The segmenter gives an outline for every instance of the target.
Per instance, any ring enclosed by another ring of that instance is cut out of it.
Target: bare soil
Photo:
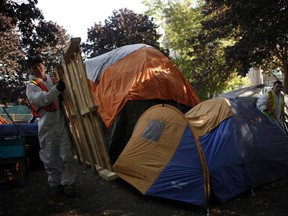
[[[111,181],[107,181],[97,175],[92,169],[88,169],[79,164],[78,170],[79,174],[76,183],[76,190],[77,194],[73,197],[67,197],[64,195],[53,195],[49,189],[47,182],[47,176],[44,169],[27,173],[24,180],[24,186],[20,186],[16,181],[12,181],[0,182],[0,216],[20,216],[24,215],[31,216],[43,215],[58,216],[66,215],[75,216],[168,216],[233,216],[288,216],[288,180],[276,182],[257,188],[252,191],[248,191],[223,204],[216,202],[212,200],[208,207],[200,207],[176,201],[144,196],[133,187],[122,180],[118,179]]]

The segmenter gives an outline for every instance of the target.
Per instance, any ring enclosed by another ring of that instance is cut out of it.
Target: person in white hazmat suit
[[[36,56],[33,56],[28,58],[27,62],[30,73],[29,77],[29,81],[26,88],[26,95],[32,107],[32,112],[37,113],[39,118],[38,123],[38,136],[40,147],[39,155],[42,162],[48,175],[48,183],[54,194],[65,194],[72,197],[75,193],[74,183],[77,173],[76,166],[76,161],[74,158],[74,154],[68,126],[67,126],[63,110],[59,106],[59,97],[61,93],[65,88],[64,82],[60,80],[56,83],[53,78],[46,74],[45,67],[41,58]]]
[[[277,80],[273,84],[272,90],[270,90],[261,94],[256,104],[258,109],[268,117],[271,121],[275,123],[282,129],[287,133],[288,132],[286,127],[285,120],[285,111],[284,106],[285,108],[285,102],[284,95],[282,92],[283,85],[281,81]]]

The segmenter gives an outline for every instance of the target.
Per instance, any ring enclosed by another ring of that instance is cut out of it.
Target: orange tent
[[[91,89],[95,102],[98,106],[98,112],[101,118],[101,125],[112,164],[116,160],[130,138],[137,120],[146,109],[156,104],[169,104],[178,108],[181,112],[185,112],[196,105],[201,101],[181,72],[172,61],[155,48],[144,44],[135,44],[121,47],[115,50],[85,61],[86,72],[91,85]]]
[[[192,107],[196,105],[201,101],[181,72],[172,61],[164,55],[158,50],[150,46],[143,44],[134,44],[125,46],[100,56],[90,59],[85,62],[88,79],[93,81],[92,89],[95,102],[99,105],[99,113],[103,121],[108,128],[111,128],[116,117],[127,102],[131,100],[149,100],[153,99],[170,100],[176,101],[177,103]]]

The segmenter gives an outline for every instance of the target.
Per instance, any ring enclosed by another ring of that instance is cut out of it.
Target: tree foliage
[[[118,11],[114,10],[112,16],[105,20],[104,25],[100,22],[91,27],[88,31],[88,38],[86,42],[81,45],[86,58],[91,58],[105,53],[122,46],[131,44],[142,43],[150,45],[160,50],[160,44],[158,41],[161,35],[156,32],[157,26],[153,23],[153,19],[145,15],[141,14],[137,14],[131,10],[125,8]]]
[[[202,100],[209,98],[216,94],[220,93],[225,89],[225,85],[223,85],[230,77],[230,72],[225,64],[224,47],[224,43],[211,43],[208,45],[201,42],[200,40],[196,39],[198,35],[202,33],[202,29],[201,22],[208,18],[203,16],[202,12],[204,1],[182,0],[167,1],[157,0],[145,0],[144,3],[149,8],[147,12],[148,15],[155,16],[161,27],[164,31],[164,40],[163,42],[166,47],[169,47],[172,58],[178,67],[184,74]],[[190,39],[194,37],[194,41]]]
[[[239,75],[236,73],[232,73],[231,75],[230,73],[230,78],[228,80],[225,84],[225,86],[226,86],[224,91],[223,92],[223,93],[231,91],[236,89],[240,87],[238,86],[250,86],[251,84],[249,79],[247,78],[249,77],[244,77],[240,75]]]
[[[198,8],[201,4],[200,0],[196,5],[196,0],[176,0],[172,1],[166,0],[167,1],[159,0],[145,0],[144,2],[148,9],[146,12],[147,15],[155,17],[156,21],[160,24],[160,29],[164,30],[164,37],[162,42],[165,47],[175,50],[179,55],[186,57],[189,52],[191,51],[191,47],[187,39],[194,35],[198,34],[201,29],[201,21],[203,16]]]
[[[33,31],[34,27],[35,26],[34,21],[43,19],[43,16],[41,12],[37,7],[36,4],[39,2],[36,0],[28,0],[24,1],[10,0],[1,0],[0,5],[0,12],[1,16],[9,18],[9,25],[1,26],[1,31],[3,31],[7,30],[7,28],[11,29],[12,28],[17,27],[21,33],[22,37],[28,40],[29,40],[30,37]]]
[[[190,55],[191,51],[193,50],[191,45],[188,40],[192,36],[198,35],[201,28],[201,21],[203,16],[200,11],[196,6],[196,1],[188,0],[177,0],[173,1],[165,0],[167,1],[159,0],[144,0],[143,2],[148,9],[145,13],[150,16],[155,17],[156,22],[159,23],[160,29],[157,31],[162,31],[164,34],[162,38],[162,43],[165,48],[169,49],[170,53],[170,56],[189,81],[194,84],[195,79],[192,76],[193,65],[191,65],[191,61],[192,57]]]
[[[10,0],[3,1],[0,2],[0,72],[0,103],[15,102],[20,97],[25,97],[25,82],[27,79],[27,68],[25,58],[26,60],[27,55],[41,55],[47,64],[48,69],[52,69],[57,62],[57,57],[59,63],[59,56],[65,45],[68,39],[66,31],[55,23],[45,21],[41,12],[37,7],[37,0],[28,0],[24,1]]]
[[[237,68],[242,75],[246,74],[251,66],[264,65],[268,65],[267,62],[271,67],[271,61],[274,65],[274,68],[280,67],[285,76],[284,83],[287,90],[288,84],[287,56],[288,40],[288,25],[287,21],[288,13],[288,2],[281,0],[258,0],[252,1],[244,0],[216,0],[208,0],[203,11],[210,18],[202,23],[203,27],[203,32],[199,35],[199,39],[207,44],[224,39],[229,40],[234,40],[235,44],[225,47],[225,53],[226,63],[232,68]]]
[[[47,69],[48,73],[53,71],[56,65],[60,63],[61,59],[60,58],[64,48],[66,46],[70,36],[66,34],[66,30],[57,24],[51,21],[47,22],[48,21],[41,21],[35,28],[34,34],[32,36],[32,40],[33,42],[25,47],[28,55],[40,55],[45,61],[45,65]],[[24,43],[23,46],[24,48]]]
[[[204,45],[195,40],[192,46],[193,46],[193,51],[191,54],[193,58],[191,62],[194,67],[191,74],[195,81],[193,86],[197,91],[201,99],[206,99],[211,98],[216,95],[224,91],[226,87],[225,83],[230,77],[230,71],[226,64],[224,59],[223,44],[219,43],[212,43],[208,45]]]

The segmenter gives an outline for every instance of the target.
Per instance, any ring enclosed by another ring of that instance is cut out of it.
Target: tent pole
[[[11,117],[7,110],[6,111],[6,107],[2,107],[3,109],[3,110],[8,117],[11,121],[15,127],[18,133],[18,136],[21,136],[22,134],[20,130],[14,121]]]

